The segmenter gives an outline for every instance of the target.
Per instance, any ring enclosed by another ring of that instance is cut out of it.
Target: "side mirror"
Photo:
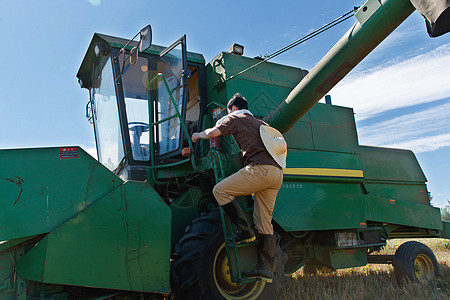
[[[151,47],[152,41],[152,34],[151,27],[152,26],[148,25],[147,26],[140,30],[140,39],[138,49],[139,47],[139,52],[141,52],[145,51]]]
[[[138,52],[142,52],[150,48],[152,41],[152,36],[151,27],[152,26],[148,25],[139,32],[129,41],[124,45],[115,58],[116,60],[122,54],[124,54],[124,58],[123,62],[122,69],[116,79],[117,80],[123,75],[125,63],[127,59],[130,59],[130,65],[133,66],[135,65],[138,59]],[[127,58],[125,58],[125,48],[140,34],[140,40],[137,46],[133,47],[130,52]]]

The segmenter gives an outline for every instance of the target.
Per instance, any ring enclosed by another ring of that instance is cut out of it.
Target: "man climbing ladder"
[[[214,127],[192,135],[192,141],[196,142],[200,138],[207,139],[219,136],[225,136],[231,134],[242,151],[245,167],[216,184],[213,190],[214,196],[232,222],[237,228],[235,239],[236,244],[241,244],[253,241],[256,237],[244,213],[235,199],[236,196],[242,196],[254,193],[255,197],[253,217],[253,221],[258,235],[258,263],[254,270],[242,272],[243,277],[254,279],[260,279],[271,282],[273,277],[273,264],[276,247],[276,237],[273,233],[272,216],[277,194],[282,184],[283,178],[282,168],[286,167],[287,146],[283,137],[279,132],[262,121],[254,117],[248,109],[247,100],[239,94],[235,94],[229,101],[227,106],[229,114],[218,121]]]

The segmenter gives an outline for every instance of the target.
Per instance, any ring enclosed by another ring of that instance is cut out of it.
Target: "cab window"
[[[126,110],[131,149],[133,159],[139,161],[149,161],[150,157],[149,134],[149,120],[148,97],[147,86],[148,82],[149,66],[147,58],[143,57],[139,57],[136,64],[126,70],[122,77],[123,88]]]
[[[111,59],[109,58],[102,69],[94,82],[94,86],[92,90],[94,109],[93,108],[94,118],[94,124],[99,161],[110,170],[113,171],[118,167],[124,156],[124,152],[122,136],[120,126],[117,99],[115,91]]]

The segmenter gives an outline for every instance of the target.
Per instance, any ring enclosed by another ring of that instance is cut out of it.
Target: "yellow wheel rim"
[[[423,254],[420,254],[415,258],[414,263],[414,273],[417,279],[421,282],[423,282],[432,278],[434,278],[435,274],[435,269],[432,260],[427,256]]]
[[[230,300],[234,300],[245,299],[252,300],[256,299],[262,292],[264,288],[266,283],[263,281],[258,281],[241,285],[239,285],[231,281],[231,277],[230,270],[228,264],[228,259],[225,248],[225,244],[222,244],[217,251],[215,256],[213,268],[213,274],[214,282],[218,291],[225,299]]]
[[[228,264],[228,257],[225,256],[221,261],[220,266],[220,271],[225,282],[227,284],[231,286],[238,287],[238,285],[237,284],[232,282],[230,270]]]

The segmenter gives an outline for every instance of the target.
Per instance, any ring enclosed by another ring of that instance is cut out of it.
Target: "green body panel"
[[[367,220],[415,227],[431,229],[442,230],[442,222],[440,218],[440,209],[427,205],[419,204],[408,201],[394,200],[387,198],[375,197],[367,195],[364,198],[366,209],[366,216]]]
[[[450,222],[446,221],[442,221],[442,225],[443,229],[441,233],[441,237],[444,238],[450,239]]]
[[[317,260],[322,265],[328,266],[333,269],[340,269],[354,267],[363,266],[367,264],[367,252],[366,248],[357,248],[337,249],[330,246],[318,245],[320,246],[314,245],[313,250],[309,257],[314,258],[312,261],[317,263]]]
[[[414,154],[409,150],[376,147],[360,146],[360,151],[365,171],[365,176],[367,181],[381,181],[400,182],[423,183],[427,181],[427,180]]]
[[[392,149],[373,147],[361,146],[361,156],[364,168],[365,181],[364,186],[367,193],[365,197],[366,211],[367,220],[432,229],[441,230],[442,226],[439,209],[431,206],[426,184],[427,180],[420,167],[414,154],[408,150]]]
[[[333,174],[329,176],[322,176],[314,175],[314,173],[308,174],[309,173],[303,174],[290,171],[296,168],[308,168],[320,170],[325,168],[330,169],[335,169],[336,171],[343,170],[358,170],[362,172],[362,164],[359,156],[347,153],[331,152],[300,150],[289,150],[287,158],[287,167],[284,171],[284,175],[285,181],[310,181],[310,180],[322,182],[323,181],[357,182],[362,182],[364,178],[360,177],[356,178],[348,176],[332,176]]]
[[[301,150],[289,150],[287,160],[287,168],[296,167],[311,167],[322,168],[355,169],[362,170],[362,163],[360,157],[356,155],[346,153],[332,152],[328,152]]]
[[[285,181],[278,194],[273,216],[274,220],[286,231],[301,231],[343,229],[360,228],[360,223],[365,223],[365,218],[361,196],[358,196],[361,192],[358,184],[313,182],[291,183]]]
[[[44,280],[46,279],[44,275],[46,256],[48,237],[47,235],[29,251],[27,252],[25,256],[20,259],[17,263],[15,267],[16,270],[21,277],[38,282],[45,282]]]
[[[414,184],[406,181],[404,182],[365,182],[364,187],[367,191],[369,195],[383,198],[388,199],[412,202],[413,203],[424,205],[430,205],[425,182]]]
[[[288,150],[294,149],[298,149],[303,150],[303,149],[314,150],[314,146],[313,135],[311,131],[311,124],[309,120],[309,116],[307,113],[303,118],[296,123],[291,130],[284,134],[284,137],[287,142]]]
[[[353,110],[349,108],[318,103],[295,124],[291,130],[284,135],[290,149],[313,150],[339,152],[352,153],[359,153],[359,148]]]
[[[0,160],[2,164],[0,171],[0,241],[30,236],[50,232],[77,213],[83,210],[99,198],[108,193],[124,182],[79,147],[61,147],[59,148],[23,149],[15,150],[0,150]],[[78,152],[78,157],[61,159],[59,149],[76,148]]]
[[[337,250],[333,250],[329,251],[330,263],[329,265],[336,269],[355,267],[363,266],[367,264],[367,249],[339,249]]]
[[[308,113],[311,124],[312,131],[315,150],[352,153],[359,153],[359,148],[353,110],[349,108],[329,105],[318,103]]]
[[[168,293],[170,286],[170,257],[171,213],[168,207],[149,184],[129,181],[90,206],[58,228],[50,233],[30,250],[16,265],[17,272],[24,278],[40,282],[116,289]]]

